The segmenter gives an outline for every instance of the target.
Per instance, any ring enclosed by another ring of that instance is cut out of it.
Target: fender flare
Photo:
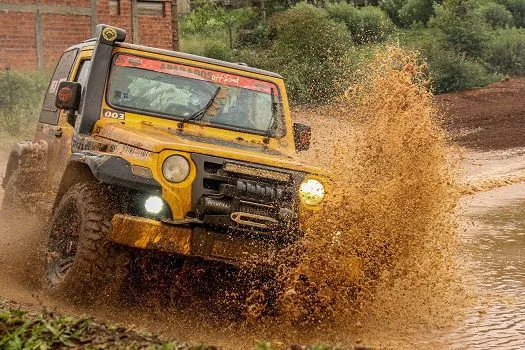
[[[9,154],[5,174],[2,183],[2,187],[5,189],[11,175],[18,169],[19,169],[25,172],[42,172],[46,170],[47,164],[48,143],[43,140],[37,140],[35,141],[22,141],[13,145]]]
[[[162,192],[162,186],[155,179],[139,176],[133,173],[131,163],[119,156],[97,153],[90,151],[82,151],[71,154],[65,171],[62,177],[57,195],[53,206],[55,209],[62,197],[70,187],[76,183],[95,179],[100,182],[105,184],[123,187],[143,192],[160,195]]]

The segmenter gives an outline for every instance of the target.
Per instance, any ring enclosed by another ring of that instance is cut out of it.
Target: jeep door
[[[84,88],[90,66],[91,50],[83,50],[73,49],[64,53],[58,63],[48,88],[44,101],[37,128],[36,138],[41,139],[46,141],[48,145],[47,160],[47,179],[49,184],[53,191],[57,190],[64,170],[67,164],[67,160],[71,152],[71,142],[74,129],[67,121],[67,113],[56,108],[54,104],[56,91],[59,83],[66,80],[79,82]]]

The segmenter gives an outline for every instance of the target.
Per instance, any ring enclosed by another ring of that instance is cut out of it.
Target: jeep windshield
[[[214,126],[273,136],[282,133],[282,116],[279,90],[275,84],[266,81],[235,74],[199,68],[191,66],[124,54],[120,54],[115,57],[109,81],[108,102],[113,108],[182,121],[205,123]],[[199,118],[191,118],[200,113]],[[208,103],[214,98],[213,103]]]

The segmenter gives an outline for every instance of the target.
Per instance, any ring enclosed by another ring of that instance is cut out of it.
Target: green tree
[[[509,29],[501,29],[497,31],[497,34],[491,42],[490,42],[487,54],[487,61],[500,72],[503,73],[513,75],[525,75],[525,29],[511,28]]]
[[[480,7],[479,10],[484,19],[488,23],[494,28],[508,28],[514,26],[514,21],[512,13],[502,4],[492,2],[488,2]]]
[[[481,57],[485,50],[491,37],[491,29],[477,9],[474,0],[446,0],[443,4],[435,7],[436,14],[429,23],[430,26],[439,29],[443,34],[444,43],[447,48],[474,58]]]
[[[288,89],[292,98],[298,102],[311,102],[328,101],[340,92],[337,82],[345,75],[343,61],[351,42],[351,38],[344,24],[333,21],[325,10],[306,3],[300,3],[290,9],[277,15],[273,20],[277,35],[272,49],[270,67],[280,72],[286,79]]]
[[[434,13],[434,7],[436,3],[434,0],[408,0],[402,7],[399,11],[399,16],[400,20],[405,26],[409,26],[415,23],[421,23],[425,26]]]
[[[388,15],[379,8],[372,6],[367,6],[360,8],[355,7],[354,5],[343,2],[332,4],[328,3],[325,7],[331,18],[337,21],[344,23],[347,27],[352,37],[354,42],[359,44],[368,43],[381,42],[385,40],[389,34],[393,32],[394,26]]]
[[[382,0],[379,4],[380,8],[388,14],[388,15],[391,19],[396,25],[401,26],[403,25],[403,21],[400,17],[399,13],[402,8],[407,2],[409,0]]]
[[[515,25],[519,27],[525,27],[525,0],[497,0],[498,3],[502,4],[512,13],[514,20]]]

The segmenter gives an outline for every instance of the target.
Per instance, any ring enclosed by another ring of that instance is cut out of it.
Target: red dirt
[[[444,126],[455,142],[462,146],[482,151],[499,150],[521,147],[525,147],[525,77],[518,77],[495,83],[483,88],[454,93],[449,93],[436,96],[435,100],[443,111],[445,118]]]

